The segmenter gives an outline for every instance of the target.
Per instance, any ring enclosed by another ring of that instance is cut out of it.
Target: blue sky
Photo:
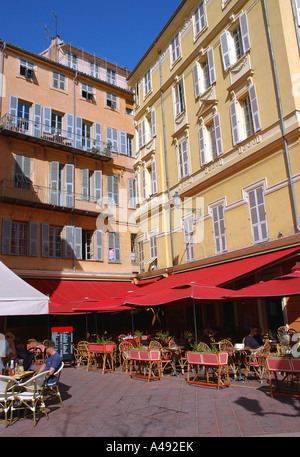
[[[57,15],[58,36],[65,41],[107,60],[132,70],[145,53],[156,37],[183,0],[152,0],[144,5],[141,1],[125,0],[90,0],[85,2],[76,0],[55,1],[33,0],[27,3],[22,0],[15,0],[11,2],[4,2],[1,8],[0,19],[0,38],[30,51],[38,53],[44,49],[44,26],[50,31],[51,36],[55,36],[55,18],[52,11]],[[46,38],[46,48],[51,41]]]

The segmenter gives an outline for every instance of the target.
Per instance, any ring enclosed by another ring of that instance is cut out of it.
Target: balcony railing
[[[80,151],[86,155],[93,155],[98,156],[103,160],[111,160],[113,156],[118,154],[118,152],[113,146],[111,142],[104,143],[98,139],[94,139],[87,137],[75,134],[71,131],[64,131],[66,130],[52,128],[44,124],[36,122],[9,114],[5,114],[0,121],[0,132],[11,132],[17,135],[26,135],[31,137],[36,141],[41,142],[62,149],[75,149]]]
[[[26,203],[31,206],[40,207],[51,207],[70,209],[74,211],[89,213],[95,213],[99,214],[103,211],[97,203],[97,199],[92,197],[88,199],[84,196],[78,193],[72,193],[47,187],[33,185],[29,179],[24,179],[24,182],[7,180],[0,181],[0,200]]]

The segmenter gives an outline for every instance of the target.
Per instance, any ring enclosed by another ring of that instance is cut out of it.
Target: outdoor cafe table
[[[296,358],[288,356],[282,356],[280,357],[272,356],[265,357],[266,363],[269,379],[270,393],[272,398],[276,395],[284,395],[296,397],[300,397],[300,358]],[[297,393],[295,393],[293,388],[296,380],[297,388]],[[272,380],[272,373],[274,376],[274,386]],[[280,380],[278,377],[278,374],[282,376]]]
[[[161,379],[161,362],[160,364],[161,357],[160,350],[155,349],[149,350],[134,349],[129,351],[130,369],[129,373],[130,377],[136,377],[143,378],[148,380],[148,383],[152,379]],[[135,373],[133,373],[133,366],[135,363],[136,369]],[[157,369],[158,373],[156,376],[155,369]]]
[[[99,343],[89,343],[88,346],[89,353],[88,358],[87,368],[88,370],[94,366],[97,368],[99,367],[102,360],[102,372],[109,371],[114,371],[114,343],[107,343],[103,344]]]
[[[175,346],[167,347],[167,349],[172,351],[173,365],[173,371],[168,375],[171,376],[179,376],[176,369],[176,357],[180,357],[181,351],[183,348],[184,350],[184,346],[180,346],[174,345]]]

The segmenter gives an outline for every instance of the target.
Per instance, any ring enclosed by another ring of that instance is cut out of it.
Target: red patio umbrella
[[[282,276],[276,278],[269,281],[263,282],[258,283],[241,289],[234,292],[226,295],[226,299],[252,298],[269,297],[283,297],[287,296],[300,295],[300,272],[294,271],[292,273]]]

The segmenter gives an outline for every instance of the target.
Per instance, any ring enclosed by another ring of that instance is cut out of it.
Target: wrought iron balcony
[[[60,129],[55,129],[43,124],[9,114],[5,114],[0,121],[0,134],[8,135],[28,140],[30,138],[33,142],[53,147],[57,149],[69,151],[98,158],[105,161],[111,160],[114,156],[118,155],[118,151],[114,149],[112,143],[109,142],[105,143],[99,140],[75,134],[75,136],[71,131],[67,131]]]

